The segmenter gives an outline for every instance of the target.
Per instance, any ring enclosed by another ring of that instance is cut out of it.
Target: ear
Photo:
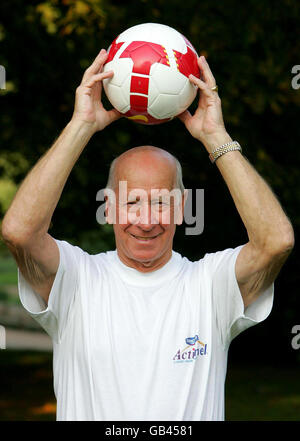
[[[183,223],[184,215],[184,209],[186,201],[188,197],[188,191],[189,190],[185,189],[180,202],[176,209],[175,221],[177,225],[181,225]]]

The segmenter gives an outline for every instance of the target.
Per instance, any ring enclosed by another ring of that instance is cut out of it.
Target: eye
[[[139,205],[142,203],[138,200],[134,200],[136,201],[129,201],[124,205],[129,206],[134,206]]]
[[[166,201],[160,200],[156,200],[158,201],[153,201],[152,206],[153,206],[155,210],[156,209],[160,211],[166,210],[169,206],[169,205]]]

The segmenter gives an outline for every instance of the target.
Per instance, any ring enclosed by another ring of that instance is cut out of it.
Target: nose
[[[137,225],[142,231],[147,232],[153,231],[152,230],[154,227],[154,225],[150,224],[146,224],[140,223]]]
[[[135,222],[133,218],[131,222],[143,230],[143,231],[148,232],[152,230],[155,226],[155,225],[159,224],[155,211],[151,209],[151,204],[145,203],[141,204],[141,205],[139,209],[139,213],[136,217]]]
[[[138,226],[144,231],[151,231],[158,222],[156,220],[155,222],[155,217],[152,209],[151,208],[151,204],[146,203],[142,205],[141,210],[140,217],[140,221],[138,222]]]

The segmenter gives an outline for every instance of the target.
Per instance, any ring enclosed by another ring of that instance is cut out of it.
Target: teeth
[[[136,237],[137,239],[147,241],[147,240],[151,240],[153,238],[145,238],[137,236]]]
[[[154,239],[153,237],[149,238],[146,238],[138,236],[133,236],[139,240],[148,241]]]

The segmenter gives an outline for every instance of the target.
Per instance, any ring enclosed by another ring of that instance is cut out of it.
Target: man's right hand
[[[71,121],[66,127],[50,149],[40,159],[23,181],[14,198],[2,222],[1,232],[4,241],[13,255],[23,275],[34,291],[40,295],[47,303],[60,261],[59,249],[55,241],[48,232],[52,216],[70,172],[93,133],[104,128],[113,121],[121,117],[120,113],[115,110],[106,111],[101,102],[102,80],[113,76],[113,72],[101,73],[102,69],[107,57],[106,51],[102,50],[93,63],[85,72],[81,84],[77,89],[74,113]]]
[[[113,77],[113,71],[102,72],[103,67],[108,55],[104,48],[102,49],[89,68],[87,68],[83,76],[81,84],[76,90],[76,95],[74,112],[72,117],[72,121],[82,121],[91,124],[94,132],[102,130],[108,125],[122,116],[117,110],[113,109],[107,111],[103,106],[101,99],[102,93],[102,79]]]

